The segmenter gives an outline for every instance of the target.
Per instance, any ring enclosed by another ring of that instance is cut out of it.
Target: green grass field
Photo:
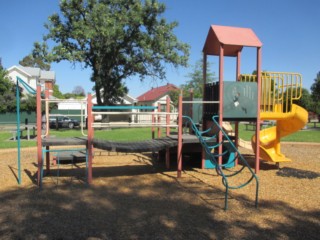
[[[306,130],[301,130],[285,137],[281,139],[281,141],[290,142],[316,142],[320,143],[320,127],[318,123],[317,130],[313,129],[314,124],[308,124],[308,129]],[[250,130],[246,130],[245,126],[244,124],[240,124],[239,128],[239,132],[240,138],[241,138],[246,141],[250,141],[252,136],[255,134],[255,131]]]
[[[139,141],[144,140],[151,139],[152,135],[151,128],[119,128],[121,129],[103,130],[95,130],[95,138],[107,140],[122,141]],[[316,130],[313,128],[313,124],[309,124],[307,130],[302,130],[288,136],[282,139],[282,141],[291,142],[315,142],[320,143],[320,128],[319,123]],[[0,149],[13,148],[17,148],[17,142],[8,139],[12,138],[12,133],[4,131],[0,131]],[[50,130],[50,135],[58,137],[81,137],[82,135],[80,129],[61,129],[59,130]],[[239,129],[240,138],[249,142],[251,138],[255,131],[251,130],[246,130],[244,124],[240,124]],[[32,147],[36,146],[36,141],[34,140],[29,141],[25,140],[21,140],[21,148]]]

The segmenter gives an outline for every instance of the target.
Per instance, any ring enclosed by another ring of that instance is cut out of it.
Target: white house
[[[65,100],[64,102],[62,99],[62,102],[58,103],[58,110],[80,110],[81,108],[81,102],[88,100],[86,96],[85,98],[77,100],[78,99],[73,99],[73,98]],[[137,101],[136,99],[131,96],[127,94],[123,98],[123,103],[120,104],[122,105],[134,105]],[[96,94],[93,94],[92,97],[92,101],[93,105],[96,105],[97,103]],[[85,105],[84,107],[86,107]]]
[[[62,100],[62,101],[58,103],[58,110],[84,110],[86,114],[87,109],[86,108],[87,97],[82,99],[76,100],[78,99],[72,99]],[[136,117],[136,116],[131,114],[127,114],[125,115],[115,115],[107,117],[107,121],[127,121],[130,119],[129,118],[134,121]],[[119,102],[119,105],[134,105],[136,104],[137,100],[131,96],[127,94],[123,97],[121,104]],[[97,101],[96,94],[92,94],[92,101],[93,105],[97,105]],[[95,115],[95,120],[102,120],[102,115]],[[134,113],[138,110],[132,108],[131,112]]]
[[[21,79],[34,89],[36,89],[37,84],[37,80],[39,80],[42,87],[44,90],[44,88],[49,89],[49,94],[52,95],[53,91],[53,87],[55,83],[56,79],[55,78],[55,72],[53,71],[46,71],[39,69],[41,68],[17,66],[15,65],[7,69],[9,78],[15,83],[16,83],[17,77],[21,78]]]

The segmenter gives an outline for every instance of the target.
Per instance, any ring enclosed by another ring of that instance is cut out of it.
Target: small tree
[[[311,86],[311,97],[313,101],[313,106],[312,108],[315,113],[320,114],[320,72],[318,72],[316,78],[315,77],[314,82]]]
[[[311,96],[308,90],[304,88],[302,88],[302,95],[300,99],[299,100],[295,100],[292,102],[306,109],[307,111],[311,111],[312,107],[312,101]]]
[[[196,62],[196,63],[193,67],[193,71],[187,75],[187,79],[186,84],[182,84],[180,87],[183,91],[185,93],[189,92],[192,88],[194,98],[202,98],[203,94],[203,73],[202,60],[200,60]],[[213,82],[215,78],[215,73],[210,71],[210,65],[211,64],[207,63],[207,83]]]
[[[10,79],[9,80],[8,73],[3,67],[0,58],[0,112],[2,113],[15,111],[16,103],[15,89],[15,85]]]
[[[65,98],[63,93],[60,92],[59,87],[57,84],[54,84],[53,89],[53,96],[59,99],[63,99]]]
[[[176,109],[177,107],[178,109],[178,102],[179,98],[180,90],[171,90],[168,94],[172,103]]]
[[[74,96],[79,96],[84,97],[85,95],[85,91],[83,87],[81,86],[77,86],[73,89],[72,94],[76,95]]]
[[[20,109],[21,111],[34,112],[36,111],[36,96],[32,95],[34,96],[29,95],[27,98],[20,99]]]

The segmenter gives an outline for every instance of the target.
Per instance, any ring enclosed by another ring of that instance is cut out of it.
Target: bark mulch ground
[[[15,149],[0,151],[0,239],[261,239],[320,239],[320,212],[319,208],[320,198],[320,145],[283,144],[282,152],[294,161],[281,164],[279,169],[272,163],[261,162],[259,201],[258,209],[254,208],[255,186],[254,182],[243,189],[229,191],[229,211],[224,211],[224,189],[220,179],[213,169],[199,169],[186,164],[182,178],[177,180],[174,163],[169,171],[164,167],[164,163],[152,159],[150,154],[120,154],[97,151],[97,155],[94,160],[93,184],[89,186],[85,183],[85,163],[63,164],[52,166],[51,174],[44,178],[42,190],[35,185],[36,163],[36,149],[22,149],[22,185],[18,187],[16,178],[17,170]],[[239,149],[251,163],[253,159],[252,152],[245,149]],[[246,180],[248,173],[242,173],[239,180]]]

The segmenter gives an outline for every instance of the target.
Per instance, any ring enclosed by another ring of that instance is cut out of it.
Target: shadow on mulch
[[[178,185],[160,179],[143,185],[138,178],[126,179],[118,179],[112,184],[88,187],[81,185],[75,185],[71,188],[62,185],[59,189],[48,186],[41,191],[36,188],[9,190],[1,194],[0,199],[2,205],[0,218],[1,226],[0,233],[3,238],[10,239],[157,239],[275,239],[318,239],[318,221],[319,211],[307,211],[297,208],[293,208],[290,204],[280,201],[262,201],[261,210],[253,210],[248,208],[247,203],[242,204],[236,209],[227,212],[219,213],[222,211],[208,204],[195,204],[192,198],[196,198],[195,195],[186,194],[186,189]],[[259,225],[254,219],[264,220],[272,228],[272,232],[264,224]],[[278,215],[282,215],[287,221],[278,221],[277,218],[273,219],[271,212]],[[155,194],[141,194],[142,186],[153,192]],[[122,191],[121,186],[126,186],[130,192]]]
[[[298,169],[286,167],[280,169],[279,170],[276,174],[279,176],[284,177],[294,177],[300,179],[315,179],[319,177],[320,177],[320,174],[312,171]]]
[[[260,161],[260,170],[268,171],[269,170],[277,170],[280,168],[274,163],[267,162],[263,161]],[[250,154],[242,154],[242,155],[248,163],[253,170],[255,167],[255,156]]]

